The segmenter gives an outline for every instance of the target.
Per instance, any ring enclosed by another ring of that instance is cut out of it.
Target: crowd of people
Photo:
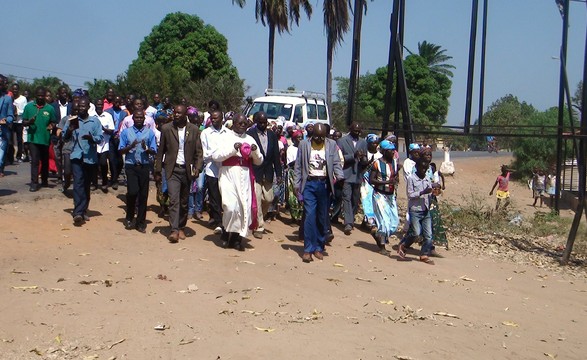
[[[92,191],[117,190],[121,180],[126,186],[126,205],[125,228],[145,233],[147,229],[146,217],[150,183],[155,182],[161,215],[169,218],[168,242],[175,243],[186,238],[185,229],[189,220],[204,221],[204,211],[210,216],[207,225],[222,239],[223,247],[244,250],[243,238],[251,233],[256,239],[262,239],[270,222],[286,209],[300,227],[299,236],[304,242],[303,261],[323,260],[326,247],[333,239],[332,225],[342,221],[343,232],[348,236],[354,231],[357,215],[362,208],[361,222],[368,227],[381,254],[390,254],[387,247],[400,224],[396,198],[402,170],[408,199],[404,236],[396,248],[400,259],[405,258],[407,250],[415,243],[421,243],[419,260],[427,264],[434,264],[430,257],[437,255],[433,244],[446,242],[436,198],[444,188],[444,180],[434,164],[430,147],[409,144],[409,158],[400,164],[395,135],[382,138],[373,133],[363,138],[361,124],[352,122],[346,135],[324,123],[297,124],[283,119],[270,120],[263,111],[248,116],[230,111],[223,112],[219,103],[213,100],[208,103],[208,111],[202,112],[183,101],[173,106],[169,99],[155,94],[151,103],[143,96],[129,95],[122,97],[109,88],[104,96],[91,101],[88,92],[79,89],[70,94],[68,87],[59,87],[55,101],[44,87],[36,88],[33,101],[29,101],[20,94],[18,84],[8,86],[6,77],[0,76],[0,130],[0,176],[4,176],[4,163],[30,161],[30,192],[48,186],[49,172],[55,172],[61,192],[72,187],[74,207],[72,213],[74,225],[81,226],[90,219],[88,210]]]

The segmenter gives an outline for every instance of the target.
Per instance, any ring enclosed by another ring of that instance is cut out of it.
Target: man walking
[[[35,92],[35,101],[27,104],[23,113],[23,125],[28,127],[27,133],[28,135],[28,141],[31,157],[31,176],[30,191],[35,193],[38,189],[39,179],[39,162],[41,170],[41,184],[44,188],[48,186],[49,159],[49,148],[51,131],[58,121],[56,115],[54,107],[46,103],[46,89],[43,87],[38,87]]]
[[[143,110],[135,110],[132,116],[134,123],[132,127],[124,129],[120,135],[119,150],[121,154],[126,154],[125,159],[125,171],[127,179],[126,212],[126,217],[124,221],[125,228],[128,230],[135,228],[140,232],[146,233],[146,211],[149,189],[149,178],[150,166],[149,155],[154,155],[157,151],[157,144],[153,131],[144,126],[145,114]],[[135,209],[137,217],[135,221]]]
[[[70,159],[73,176],[74,201],[73,218],[74,223],[77,227],[89,219],[87,212],[90,200],[90,186],[92,179],[92,175],[95,169],[98,159],[96,147],[103,139],[102,127],[98,118],[94,116],[89,116],[88,112],[89,108],[89,99],[85,98],[80,98],[78,106],[78,117],[70,119],[64,128],[64,141],[72,141],[72,150],[70,155]]]
[[[13,95],[13,103],[16,111],[15,118],[13,125],[13,130],[16,136],[17,152],[16,156],[18,163],[23,162],[24,158],[28,158],[28,147],[24,147],[23,132],[22,116],[25,107],[28,102],[25,96],[20,94],[20,87],[18,83],[14,83],[11,88]]]
[[[202,147],[200,139],[200,133],[198,127],[188,121],[187,112],[187,106],[179,105],[174,108],[173,122],[166,124],[162,127],[159,150],[156,157],[155,166],[155,174],[156,180],[160,180],[162,171],[164,167],[168,186],[168,193],[170,202],[169,209],[169,219],[171,230],[168,240],[172,243],[176,243],[181,239],[186,239],[184,228],[187,224],[188,212],[188,201],[190,186],[193,179],[197,178],[202,165]]]
[[[206,177],[206,182],[208,190],[209,208],[210,219],[209,224],[213,227],[216,234],[222,234],[222,206],[220,190],[218,185],[219,167],[218,163],[212,161],[212,154],[221,144],[221,135],[225,134],[228,130],[223,124],[222,112],[218,110],[213,110],[210,116],[211,125],[202,131],[200,138],[203,152],[204,170]]]
[[[13,100],[7,93],[7,79],[4,75],[0,75],[0,177],[4,177],[4,167],[7,150],[11,139],[12,133],[10,130],[10,125],[14,122]]]
[[[259,165],[254,165],[253,167],[255,178],[255,190],[257,205],[257,227],[253,232],[254,237],[260,239],[263,237],[264,229],[264,216],[266,215],[274,197],[273,188],[273,180],[276,173],[277,175],[277,183],[281,182],[282,169],[277,136],[273,131],[267,129],[268,122],[266,114],[261,111],[254,114],[253,119],[256,126],[250,129],[246,132],[256,141],[263,156],[263,162]]]
[[[330,196],[335,183],[343,179],[344,175],[337,146],[335,141],[327,138],[327,128],[322,122],[315,125],[312,137],[300,142],[298,149],[298,154],[295,162],[294,179],[294,190],[297,194],[299,200],[303,203],[304,215],[304,253],[301,260],[308,262],[312,261],[312,255],[322,261],[325,242],[330,232],[328,209]]]
[[[354,218],[357,212],[360,198],[360,189],[363,171],[368,163],[367,154],[367,144],[365,140],[361,138],[362,126],[354,121],[349,128],[349,134],[339,139],[337,143],[343,154],[344,160],[344,165],[343,169],[344,175],[344,179],[342,202],[344,214],[344,233],[349,236],[354,226]]]

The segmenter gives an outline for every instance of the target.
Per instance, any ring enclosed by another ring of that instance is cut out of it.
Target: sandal
[[[420,259],[420,261],[426,264],[431,265],[435,265],[434,261],[427,256],[421,256]]]
[[[400,243],[397,251],[398,255],[401,259],[405,259],[406,257],[405,249],[404,245]]]

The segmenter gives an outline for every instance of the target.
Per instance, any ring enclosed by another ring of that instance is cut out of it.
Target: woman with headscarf
[[[395,233],[399,224],[399,218],[397,208],[395,189],[399,180],[399,173],[395,170],[397,167],[395,156],[395,145],[387,140],[382,140],[379,146],[382,157],[374,161],[369,172],[369,183],[373,186],[372,203],[375,220],[375,227],[372,231],[373,236],[381,253],[386,255],[390,253],[385,248],[385,244],[389,244],[389,237]]]
[[[380,138],[374,134],[368,134],[366,137],[368,154],[367,155],[369,161],[364,173],[361,186],[361,202],[366,223],[371,229],[373,235],[376,231],[375,215],[373,207],[373,188],[369,181],[370,170],[376,160],[380,159],[382,156],[378,149]]]
[[[296,221],[300,221],[302,218],[303,208],[298,199],[294,190],[294,167],[298,152],[298,145],[303,139],[303,132],[300,130],[295,130],[292,134],[292,144],[287,149],[286,155],[287,171],[288,175],[287,179],[288,193],[287,199],[291,218]]]

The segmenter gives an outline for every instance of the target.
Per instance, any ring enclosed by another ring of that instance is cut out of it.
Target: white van
[[[267,115],[268,120],[275,120],[280,116],[284,117],[286,121],[291,121],[299,124],[303,127],[309,123],[316,123],[320,122],[330,125],[330,118],[325,96],[325,94],[307,91],[300,91],[265,89],[265,96],[256,98],[246,112],[246,116],[251,116],[260,111],[264,111]]]

